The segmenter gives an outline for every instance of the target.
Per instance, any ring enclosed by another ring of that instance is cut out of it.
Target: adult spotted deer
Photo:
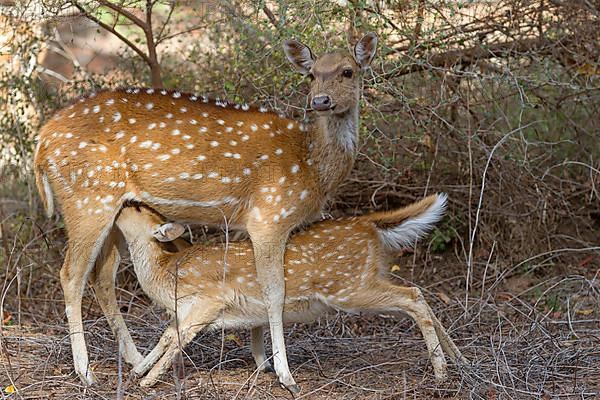
[[[285,286],[282,264],[285,244],[292,229],[313,219],[349,172],[355,158],[359,127],[359,104],[362,71],[368,67],[376,52],[377,36],[371,32],[357,42],[351,54],[340,51],[316,57],[308,47],[295,40],[285,41],[284,50],[291,63],[301,72],[311,76],[310,103],[316,114],[316,122],[305,129],[297,122],[259,108],[230,104],[176,91],[145,89],[106,91],[92,94],[59,111],[41,130],[35,156],[36,182],[49,214],[53,214],[53,197],[60,203],[70,241],[61,272],[75,368],[84,383],[92,384],[95,380],[89,364],[82,323],[81,304],[85,281],[90,277],[103,310],[120,343],[125,361],[136,365],[143,359],[135,347],[117,306],[114,290],[114,275],[119,262],[118,245],[122,239],[114,228],[114,221],[125,201],[140,200],[172,220],[217,224],[246,230],[253,244],[258,281],[265,300],[272,339],[275,370],[281,383],[293,392],[299,391],[289,371],[283,335],[282,316]]]
[[[285,322],[310,322],[325,312],[339,310],[350,312],[406,312],[415,320],[424,337],[436,378],[443,381],[446,377],[445,351],[454,361],[465,361],[461,354],[417,288],[393,285],[386,277],[389,254],[407,245],[411,245],[442,217],[446,200],[446,195],[433,195],[407,207],[389,212],[379,212],[355,218],[321,221],[290,237],[284,259],[285,278],[287,286],[283,318]],[[142,386],[153,385],[168,368],[184,346],[202,329],[229,328],[252,328],[252,352],[259,369],[270,368],[264,351],[262,326],[268,323],[266,306],[257,283],[252,244],[247,241],[228,244],[226,269],[223,262],[224,246],[208,246],[196,245],[176,253],[163,250],[161,242],[176,239],[186,228],[177,223],[166,223],[163,217],[144,205],[134,204],[123,209],[116,223],[127,241],[135,270],[143,290],[156,302],[178,318],[165,332],[156,346],[134,370],[139,376],[152,369],[141,381]]]

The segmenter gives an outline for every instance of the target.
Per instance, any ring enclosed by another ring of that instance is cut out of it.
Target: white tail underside
[[[387,229],[378,229],[383,243],[389,248],[397,250],[403,247],[413,246],[416,240],[422,237],[431,230],[438,221],[442,219],[447,206],[447,196],[445,193],[437,194],[437,200],[426,210],[422,214],[407,219],[397,226]]]

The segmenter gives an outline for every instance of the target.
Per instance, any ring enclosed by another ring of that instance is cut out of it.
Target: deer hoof
[[[296,395],[300,393],[301,392],[301,388],[298,384],[294,384],[292,385],[284,386],[292,395]]]
[[[79,376],[83,384],[87,386],[92,386],[98,383],[98,381],[95,375],[92,371],[88,369],[85,373],[78,373]]]
[[[271,364],[266,363],[268,364],[263,365],[261,369],[261,372],[266,373],[275,373],[275,371]]]

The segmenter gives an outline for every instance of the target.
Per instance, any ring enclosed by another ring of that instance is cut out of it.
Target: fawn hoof
[[[140,381],[140,386],[145,388],[153,386],[156,382],[158,380],[151,378],[145,378]]]
[[[275,372],[274,368],[270,365],[268,365],[264,367],[263,370],[264,373],[275,373]]]
[[[263,363],[259,368],[261,372],[266,373],[275,373],[275,371],[273,367],[270,363],[266,362],[267,363]]]

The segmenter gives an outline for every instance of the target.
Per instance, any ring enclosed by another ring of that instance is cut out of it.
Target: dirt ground
[[[328,315],[315,324],[290,326],[286,331],[289,356],[293,374],[303,389],[298,399],[593,399],[600,398],[600,324],[598,272],[587,267],[569,274],[538,278],[534,274],[520,273],[500,279],[492,276],[478,280],[486,285],[471,291],[482,295],[469,298],[465,310],[464,271],[446,258],[436,256],[432,264],[421,265],[409,254],[397,260],[401,268],[393,275],[399,284],[417,283],[424,291],[431,305],[469,361],[469,365],[449,365],[449,382],[442,384],[435,383],[423,340],[411,319],[406,316]],[[2,333],[1,375],[4,399],[177,399],[280,399],[293,397],[278,386],[274,374],[256,373],[249,347],[249,333],[244,331],[201,333],[186,351],[183,364],[153,389],[141,389],[130,373],[130,368],[119,360],[117,346],[90,290],[85,297],[86,336],[92,365],[101,383],[91,388],[82,387],[74,372],[59,285],[55,292],[37,301],[29,299],[21,304],[20,321],[11,320],[10,310],[5,311]],[[119,297],[127,322],[141,351],[145,354],[157,340],[168,321],[159,309],[151,305],[135,285],[129,267],[119,273],[120,286]],[[549,299],[559,299],[567,308],[553,307]],[[12,383],[17,392],[10,394],[5,390]]]

